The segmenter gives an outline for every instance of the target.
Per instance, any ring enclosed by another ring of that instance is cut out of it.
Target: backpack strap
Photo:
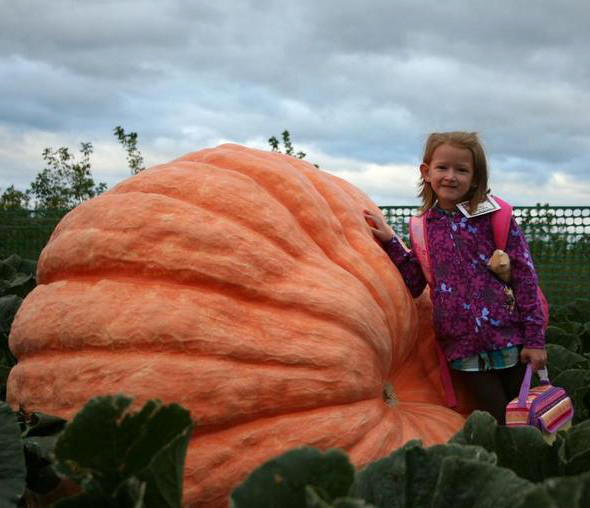
[[[433,279],[431,271],[431,267],[430,260],[427,248],[426,229],[426,213],[419,216],[415,216],[411,217],[409,227],[410,231],[411,245],[422,269],[422,271],[428,284],[431,285]]]
[[[426,225],[426,213],[419,216],[415,216],[411,217],[409,226],[410,230],[411,244],[413,250],[418,260],[428,285],[432,288],[433,276],[432,276],[430,260],[427,244]],[[435,338],[435,344],[439,365],[441,380],[445,393],[448,407],[456,407],[457,403],[450,372],[444,353],[438,341]]]
[[[512,206],[496,196],[493,196],[495,200],[500,206],[500,210],[493,212],[491,219],[493,235],[496,247],[505,251],[510,227],[512,212]],[[546,298],[539,285],[538,288],[538,295],[541,301],[544,318],[544,329],[546,329],[548,325],[549,315],[549,306]]]
[[[493,196],[496,202],[500,205],[500,209],[492,213],[491,221],[492,223],[492,228],[495,244],[498,249],[505,250],[507,242],[510,227],[512,212],[512,206],[496,196]]]

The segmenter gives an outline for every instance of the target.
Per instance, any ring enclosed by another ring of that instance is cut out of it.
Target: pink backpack
[[[432,283],[433,279],[426,235],[426,214],[411,217],[409,226],[413,249],[420,264],[425,277],[430,286]],[[493,197],[500,206],[500,209],[492,213],[491,221],[495,245],[498,249],[505,250],[509,232],[512,213],[512,206],[507,203],[496,196]],[[437,353],[439,360],[442,383],[446,393],[447,401],[449,407],[455,407],[457,404],[446,359],[440,345],[436,342]],[[545,328],[547,327],[549,314],[548,303],[540,287],[538,287],[538,294],[542,304],[545,322]]]

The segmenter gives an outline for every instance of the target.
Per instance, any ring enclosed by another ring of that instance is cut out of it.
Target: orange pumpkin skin
[[[10,404],[69,418],[95,395],[123,392],[136,397],[137,406],[151,397],[181,404],[190,410],[196,426],[187,455],[183,495],[188,506],[225,507],[230,490],[261,462],[302,443],[324,449],[336,447],[346,450],[357,467],[387,455],[411,438],[420,438],[427,445],[446,441],[464,423],[461,416],[445,407],[437,377],[428,306],[423,296],[416,307],[395,267],[372,237],[361,210],[376,207],[366,195],[348,183],[293,157],[228,144],[190,154],[140,173],[71,211],[59,224],[38,261],[38,286],[24,301],[11,328],[10,345],[19,360],[9,377],[8,396]]]

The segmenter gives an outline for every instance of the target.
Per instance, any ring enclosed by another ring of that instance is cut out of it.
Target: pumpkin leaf
[[[17,311],[22,302],[22,298],[16,295],[8,295],[0,297],[0,335],[6,341],[10,331],[11,326]],[[7,342],[2,346],[7,347]]]
[[[590,506],[590,472],[572,477],[561,477],[549,479],[544,482],[542,488],[553,499],[559,502],[560,506],[567,506],[573,508],[584,508]]]
[[[462,430],[451,439],[450,443],[477,445],[485,448],[488,452],[496,454],[498,466],[510,469],[522,478],[536,482],[558,474],[557,457],[557,449],[547,444],[544,440],[540,431],[532,427],[513,427],[499,426],[494,418],[486,412],[475,411],[467,420]]]
[[[579,368],[586,369],[590,368],[590,361],[584,356],[568,350],[562,346],[555,344],[547,344],[546,348],[548,359],[547,363],[550,379],[554,379],[563,371],[573,368]]]
[[[590,420],[587,420],[574,426],[565,433],[559,444],[558,456],[561,475],[571,476],[583,473],[590,472]]]
[[[451,506],[455,508],[469,508],[503,506],[512,506],[529,491],[534,488],[534,484],[518,476],[511,470],[495,466],[487,462],[479,462],[458,457],[445,457],[442,462],[439,479],[434,492],[431,507],[436,508],[445,508]]]
[[[0,261],[0,281],[5,282],[10,281],[16,274],[18,272],[15,266],[13,266],[13,263],[9,262],[9,258]]]
[[[253,471],[243,483],[233,490],[231,497],[233,508],[259,508],[280,506],[282,508],[299,508],[306,505],[306,500],[310,499],[318,507],[330,504],[336,499],[347,495],[354,478],[354,469],[344,452],[334,449],[323,452],[311,447],[301,447],[289,451],[265,463]]]
[[[99,483],[92,481],[85,486],[84,490],[81,494],[64,499],[55,504],[55,508],[86,508],[90,506],[97,508],[113,508],[117,507],[126,508],[143,508],[146,506],[145,501],[145,496],[146,486],[145,482],[140,482],[136,477],[131,477],[121,483],[115,492],[105,492]]]
[[[431,506],[436,487],[441,473],[441,468],[444,460],[449,457],[457,457],[478,462],[485,462],[492,465],[496,465],[496,456],[479,446],[449,444],[435,446],[425,449],[417,446],[406,451],[406,496],[408,508],[415,507]]]
[[[16,414],[12,410],[6,403],[0,401],[0,506],[7,507],[16,506],[24,492],[25,488],[26,471],[23,444],[20,435],[19,425]]]
[[[582,346],[581,341],[577,334],[568,332],[561,328],[556,326],[549,326],[546,331],[546,342],[559,345],[573,352],[579,352]]]
[[[547,332],[549,332],[551,328],[558,328],[565,332],[569,334],[579,335],[583,332],[584,326],[582,323],[570,321],[565,321],[561,321],[557,322],[556,321],[557,325],[552,325],[547,328]],[[547,340],[547,342],[553,342],[548,340]]]
[[[586,398],[590,391],[590,371],[583,369],[569,369],[561,372],[552,382],[553,385],[564,388],[573,401],[575,410],[574,415],[574,423],[580,422],[588,418],[590,409],[586,404]]]
[[[21,434],[23,438],[26,438],[36,436],[56,436],[63,431],[67,422],[62,418],[38,412],[34,412],[26,414],[22,413],[20,415],[21,424],[25,428],[21,428]],[[52,447],[51,450],[52,452],[55,447]]]
[[[489,413],[482,411],[474,411],[469,417],[460,431],[448,441],[451,443],[473,445],[479,445],[491,452],[495,452],[495,433],[497,426],[497,422]]]
[[[337,499],[331,504],[324,501],[319,495],[314,488],[308,485],[306,488],[306,508],[375,508],[374,505],[368,504],[364,500],[356,498],[346,497]]]
[[[27,489],[37,494],[47,494],[57,488],[61,482],[61,478],[57,473],[54,467],[55,463],[55,457],[54,453],[57,440],[67,422],[61,418],[41,413],[26,413],[21,411],[18,415],[24,447],[27,475]]]
[[[81,485],[91,487],[93,494],[103,491],[109,493],[136,491],[130,488],[135,484],[129,478],[135,478],[145,484],[145,504],[156,506],[180,506],[182,495],[182,472],[188,441],[192,432],[193,425],[188,411],[175,404],[164,406],[158,401],[148,401],[138,413],[129,411],[132,398],[120,396],[97,397],[88,402],[67,426],[57,442],[56,451],[59,470]]]
[[[388,456],[368,465],[357,473],[352,491],[353,495],[364,499],[368,502],[380,507],[407,507],[406,484],[406,454],[410,449],[421,446],[421,442],[417,440],[411,440]]]
[[[54,456],[52,452],[54,450],[57,436],[36,436],[23,439],[27,474],[27,488],[38,494],[47,494],[53,490],[60,484],[61,480],[54,467]]]

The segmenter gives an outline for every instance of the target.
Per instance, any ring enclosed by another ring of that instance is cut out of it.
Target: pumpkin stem
[[[393,407],[397,405],[398,401],[397,397],[393,389],[392,384],[388,382],[384,384],[383,388],[382,395],[384,401],[389,407]]]

